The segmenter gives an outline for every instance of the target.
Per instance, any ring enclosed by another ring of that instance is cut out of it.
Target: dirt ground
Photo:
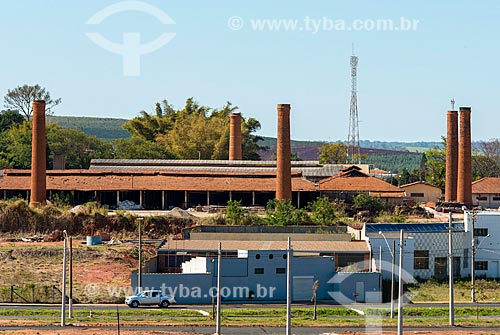
[[[27,335],[90,335],[115,335],[117,332],[117,330],[103,329],[98,329],[94,328],[90,329],[82,329],[77,329],[53,330],[37,330],[29,329],[18,331],[0,331],[0,334]],[[121,330],[119,334],[126,335],[144,335],[148,334],[161,335],[200,335],[202,334],[190,333],[184,333],[165,331],[157,330],[159,331],[143,331]]]
[[[78,328],[79,329],[50,330],[37,330],[29,329],[18,331],[0,331],[1,335],[5,334],[20,335],[98,335],[115,335],[117,331],[109,329],[98,329],[94,328],[90,329]],[[464,335],[473,335],[500,334],[500,330],[454,330],[447,331],[433,331],[429,330],[413,331],[406,331],[410,334],[418,334],[439,335],[443,334]],[[157,330],[152,331],[124,330],[119,333],[125,335],[185,335],[203,335],[199,333],[176,332]],[[362,332],[352,331],[345,331],[347,332],[327,333],[320,334],[322,335],[348,334],[351,335],[366,334]],[[389,335],[396,334],[396,331],[383,331],[382,335]],[[366,333],[375,335],[381,333]]]

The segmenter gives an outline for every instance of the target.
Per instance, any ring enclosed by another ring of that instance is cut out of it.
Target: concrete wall
[[[415,184],[402,187],[406,193],[406,197],[412,198],[417,202],[436,202],[440,200],[442,196],[442,192],[440,188],[422,183],[417,183],[419,184]],[[424,196],[416,196],[416,194],[420,194],[420,192]]]
[[[372,248],[372,259],[375,259],[376,271],[381,271],[384,279],[391,280],[392,262],[392,257],[391,253],[393,245],[393,241],[395,241],[395,277],[398,281],[398,276],[400,252],[400,239],[398,234],[386,234],[387,239],[390,249],[388,247],[383,237],[377,234],[376,236],[369,236],[367,238]],[[411,237],[404,238],[403,267],[403,278],[405,282],[414,282],[413,255],[415,244],[415,240]],[[382,260],[382,265],[381,270],[379,266],[381,258]],[[382,259],[380,256],[380,248],[382,248]]]
[[[241,233],[223,233],[225,234],[218,233],[190,232],[190,240],[210,240],[212,241],[217,240],[221,241],[228,240],[251,241],[287,241],[289,236],[294,241],[309,241],[313,239],[317,241],[351,241],[351,234],[336,234],[332,233],[318,234],[300,234],[294,233],[293,235],[289,233],[269,233],[263,234]]]
[[[473,194],[473,203],[485,208],[495,209],[499,209],[500,207],[500,189],[498,194]]]

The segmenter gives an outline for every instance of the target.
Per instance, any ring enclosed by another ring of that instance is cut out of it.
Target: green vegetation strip
[[[147,309],[143,308],[133,309],[124,308],[119,310],[120,316],[143,317],[151,317],[155,316],[162,317],[200,317],[200,313],[196,310],[168,308],[169,309]],[[224,318],[277,318],[284,317],[286,310],[285,308],[230,308],[221,310]],[[41,316],[49,317],[53,316],[56,317],[60,315],[60,310],[55,309],[41,308],[32,309],[2,308],[0,311],[0,316],[6,317]],[[448,308],[444,307],[404,307],[404,315],[410,317],[446,317],[448,314]],[[494,307],[457,307],[454,312],[457,317],[488,316],[500,316],[500,308]],[[317,316],[321,318],[336,317],[352,318],[365,317],[348,308],[337,308],[321,307],[317,309]],[[357,308],[365,313],[365,316],[381,316],[385,317],[389,316],[389,310],[386,308]],[[292,316],[295,318],[309,318],[312,314],[312,308],[292,308]],[[116,310],[109,310],[93,309],[94,317],[105,318],[107,317],[112,318],[116,317]],[[76,317],[88,317],[90,309],[74,309],[72,314]],[[205,310],[210,313],[210,310]]]

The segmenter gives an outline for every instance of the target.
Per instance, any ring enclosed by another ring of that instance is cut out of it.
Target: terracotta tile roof
[[[356,170],[349,170],[342,173],[323,180],[319,182],[319,190],[344,191],[364,191],[384,193],[399,193],[403,192],[401,189],[382,180],[371,176]]]
[[[65,170],[55,171],[47,171],[47,190],[78,190],[82,191],[105,190],[144,190],[215,191],[276,191],[276,177],[274,173],[248,173],[226,172],[222,173],[210,171],[206,172],[200,171],[193,172],[183,171],[136,171],[132,172],[76,170]],[[5,170],[4,176],[0,180],[0,189],[13,190],[28,190],[30,186],[30,170]],[[292,174],[292,190],[297,191],[315,191],[315,185],[301,177],[300,172]]]
[[[292,241],[292,249],[303,251],[318,251],[329,252],[333,251],[340,252],[357,252],[368,253],[370,249],[366,241]],[[221,241],[223,251],[224,250],[287,250],[287,241],[246,241],[230,240],[228,241]],[[217,250],[219,241],[209,240],[169,240],[161,250],[189,250],[193,251],[198,250],[205,250],[213,251]]]
[[[500,194],[500,178],[494,177],[486,177],[472,183],[472,193],[475,194]]]

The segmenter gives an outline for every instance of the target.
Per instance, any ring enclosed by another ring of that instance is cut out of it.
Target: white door
[[[360,302],[364,302],[365,300],[365,293],[364,282],[356,282],[355,301]]]
[[[314,276],[294,276],[292,285],[293,289],[292,298],[293,301],[310,301],[312,297],[313,286],[314,282]]]

